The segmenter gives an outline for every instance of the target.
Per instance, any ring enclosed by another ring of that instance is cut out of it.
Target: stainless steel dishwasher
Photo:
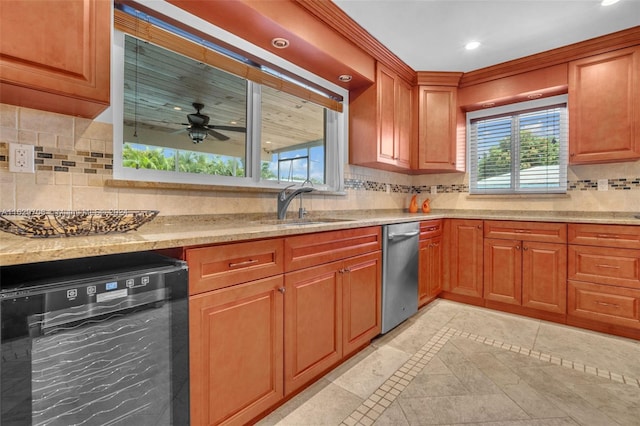
[[[382,303],[382,333],[386,333],[417,312],[418,302],[418,264],[419,222],[410,222],[383,226]]]

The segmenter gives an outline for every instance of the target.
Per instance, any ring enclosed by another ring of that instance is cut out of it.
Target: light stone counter
[[[150,223],[142,226],[139,230],[127,233],[65,238],[28,238],[0,232],[0,266],[129,252],[213,244],[317,232],[429,219],[449,218],[511,220],[553,222],[640,225],[640,220],[632,213],[621,213],[510,211],[497,211],[441,210],[426,214],[412,214],[396,210],[373,210],[369,211],[348,211],[311,215],[307,220],[312,221],[326,219],[331,221],[301,225],[280,223],[271,216],[255,214],[244,215],[178,216],[160,216]]]

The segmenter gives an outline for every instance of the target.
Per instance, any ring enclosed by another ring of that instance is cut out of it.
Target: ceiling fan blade
[[[246,133],[246,128],[244,127],[233,126],[215,125],[207,125],[206,127],[210,129],[222,130],[227,131],[241,132]]]
[[[218,140],[222,141],[226,141],[230,139],[231,138],[221,133],[209,128],[208,131],[209,134]]]

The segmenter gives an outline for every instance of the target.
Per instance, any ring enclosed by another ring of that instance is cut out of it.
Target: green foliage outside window
[[[208,154],[191,151],[182,151],[178,150],[178,171],[182,172],[226,176],[245,176],[244,166],[242,161],[237,158],[224,158],[218,155]],[[159,170],[170,171],[176,171],[176,163],[175,150],[166,148],[145,146],[145,149],[140,149],[126,142],[123,151],[123,165],[130,168]]]
[[[524,170],[537,166],[559,165],[559,145],[554,137],[544,137],[536,136],[533,132],[526,130],[520,131],[520,170]],[[498,145],[491,148],[478,162],[478,180],[481,180],[511,172],[511,140],[509,136],[500,140]]]

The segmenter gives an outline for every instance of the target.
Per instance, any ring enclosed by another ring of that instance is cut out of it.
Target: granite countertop
[[[185,216],[159,216],[152,222],[143,226],[136,231],[126,233],[64,238],[27,238],[5,233],[0,233],[0,266],[120,253],[212,244],[283,236],[403,222],[445,218],[484,219],[605,224],[640,225],[640,220],[631,212],[578,212],[510,211],[435,210],[428,214],[418,213],[413,214],[397,210],[371,210],[367,211],[349,211],[325,213],[316,215],[312,214],[307,219],[310,223],[301,225],[293,223],[295,218],[284,223],[264,214]]]

